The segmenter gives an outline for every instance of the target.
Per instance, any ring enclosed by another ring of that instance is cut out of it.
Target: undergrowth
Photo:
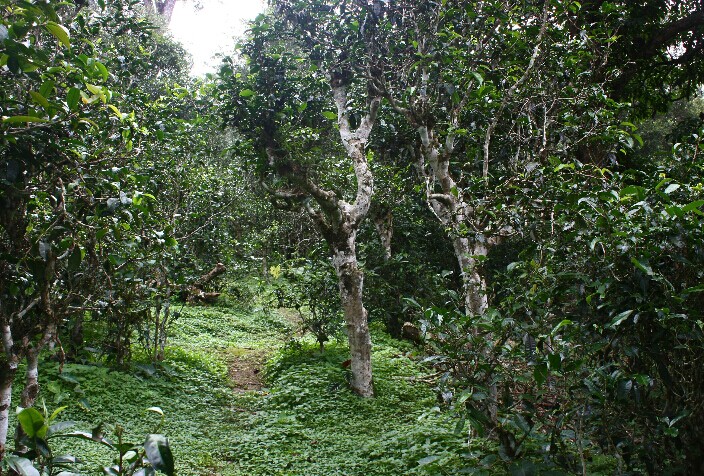
[[[58,363],[45,363],[42,375],[42,396],[50,409],[67,404],[63,419],[76,421],[78,429],[89,430],[101,422],[123,425],[129,438],[139,441],[154,423],[155,416],[144,410],[157,405],[167,414],[163,432],[169,437],[180,475],[253,475],[392,475],[507,474],[508,467],[497,458],[497,446],[488,439],[468,437],[466,430],[456,431],[456,422],[438,407],[436,394],[424,380],[429,371],[420,365],[414,346],[391,338],[378,326],[372,326],[375,399],[360,399],[349,390],[349,371],[344,364],[350,352],[341,341],[328,344],[322,354],[313,338],[294,338],[294,325],[276,311],[245,312],[226,307],[183,307],[162,365],[156,367],[137,361],[130,371],[115,371],[99,363],[66,363],[60,376]],[[264,353],[270,356],[265,371],[265,389],[244,392],[236,391],[228,376],[229,359]],[[97,445],[75,440],[63,440],[54,453],[67,452],[82,458],[79,468],[83,474],[100,474],[100,467],[109,464],[113,456]]]
[[[135,348],[136,362],[129,371],[116,371],[100,363],[66,363],[60,375],[58,363],[46,362],[42,369],[42,397],[49,409],[66,405],[62,419],[75,421],[78,429],[89,430],[104,421],[108,437],[110,425],[118,424],[124,427],[128,438],[140,440],[157,418],[144,410],[159,405],[167,415],[163,431],[170,440],[180,475],[252,475],[295,474],[318,475],[449,474],[460,466],[467,447],[461,435],[452,433],[452,423],[431,411],[437,398],[426,384],[415,381],[424,371],[411,356],[413,347],[386,337],[379,328],[373,330],[376,399],[361,399],[351,393],[348,384],[348,371],[342,364],[349,354],[343,343],[330,343],[322,354],[312,339],[292,339],[295,327],[277,312],[245,312],[226,307],[184,307],[175,325],[163,365],[154,367],[141,360],[139,351]],[[233,391],[227,370],[228,358],[248,352],[268,352],[271,358],[266,368],[266,389],[241,393]],[[54,454],[65,452],[78,456],[82,462],[78,468],[83,474],[100,474],[100,466],[108,465],[114,455],[98,445],[71,439],[60,440]]]

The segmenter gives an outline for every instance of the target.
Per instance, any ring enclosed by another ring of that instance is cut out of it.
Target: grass
[[[468,461],[466,440],[452,432],[454,423],[435,410],[436,396],[426,384],[413,381],[425,371],[411,356],[413,350],[408,344],[390,339],[379,329],[373,328],[376,399],[361,399],[349,392],[347,370],[340,364],[347,359],[347,349],[342,343],[331,343],[321,355],[313,340],[290,340],[294,333],[292,322],[275,312],[245,312],[223,307],[184,307],[173,330],[164,365],[156,371],[141,363],[129,371],[112,370],[105,366],[67,363],[60,377],[57,363],[45,362],[42,371],[42,396],[50,409],[67,404],[61,419],[75,421],[77,429],[88,430],[100,422],[124,427],[127,440],[139,442],[158,424],[159,416],[144,409],[159,405],[166,415],[163,432],[170,438],[179,475],[345,475],[452,474]],[[271,356],[266,368],[266,387],[256,391],[236,392],[228,376],[228,362],[234,358],[247,358],[250,353]],[[84,462],[78,467],[83,474],[100,474],[100,467],[110,464],[114,454],[93,443],[67,439],[58,441],[53,451],[74,454]]]

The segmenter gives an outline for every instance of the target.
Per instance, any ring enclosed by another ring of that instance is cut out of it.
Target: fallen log
[[[207,303],[211,304],[215,302],[221,293],[217,292],[206,292],[203,288],[217,277],[223,274],[226,270],[225,264],[217,263],[215,267],[207,273],[203,275],[199,278],[185,290],[181,294],[182,299],[189,303]]]

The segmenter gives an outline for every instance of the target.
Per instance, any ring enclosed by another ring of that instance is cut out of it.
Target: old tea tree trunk
[[[347,108],[347,94],[345,85],[333,83],[331,84],[338,113],[338,121],[340,136],[348,156],[352,160],[357,182],[357,192],[355,200],[352,204],[337,200],[342,219],[337,231],[330,241],[333,253],[332,262],[338,277],[341,300],[345,318],[351,355],[352,387],[355,392],[364,397],[373,396],[371,357],[371,341],[368,326],[367,312],[363,304],[363,274],[358,265],[356,253],[356,238],[358,227],[369,212],[373,190],[373,177],[365,153],[365,146],[373,126],[380,100],[376,98],[371,101],[369,112],[363,119],[356,130],[351,130]]]
[[[365,147],[377,114],[380,98],[369,98],[368,111],[356,129],[351,128],[349,118],[347,88],[341,81],[332,78],[331,87],[338,114],[338,126],[341,141],[354,169],[357,185],[355,200],[350,204],[333,191],[324,189],[303,174],[291,173],[289,168],[279,168],[294,186],[294,190],[269,190],[275,200],[280,200],[287,204],[282,208],[291,208],[293,203],[302,204],[315,223],[331,249],[332,263],[337,275],[341,302],[345,319],[350,351],[351,386],[354,392],[363,397],[374,396],[371,361],[371,341],[367,319],[367,312],[363,304],[363,273],[358,264],[356,252],[356,239],[359,226],[369,212],[373,190],[373,177],[367,161]],[[277,155],[277,143],[271,138],[267,153],[271,165],[276,169],[276,163],[286,159]]]

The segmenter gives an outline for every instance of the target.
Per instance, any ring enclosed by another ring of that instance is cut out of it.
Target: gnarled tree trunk
[[[345,242],[333,245],[333,251],[332,262],[337,274],[341,301],[345,318],[351,357],[352,389],[361,396],[373,396],[372,372],[371,363],[371,340],[368,327],[367,312],[363,304],[363,274],[358,265],[355,247],[356,231],[347,236]]]
[[[359,267],[356,252],[356,238],[359,227],[369,211],[373,192],[373,176],[368,164],[365,149],[380,103],[380,97],[369,98],[369,111],[362,119],[356,129],[351,128],[349,117],[347,87],[342,80],[332,78],[331,87],[338,114],[338,123],[340,138],[354,169],[357,185],[355,200],[350,203],[340,198],[335,192],[323,189],[307,177],[295,174],[288,168],[279,168],[295,186],[295,191],[271,191],[274,197],[288,202],[295,201],[302,202],[331,249],[333,265],[337,274],[341,302],[345,318],[351,355],[352,389],[362,397],[373,397],[373,388],[371,358],[371,344],[366,311],[363,304],[363,272]],[[275,167],[280,158],[276,152],[278,148],[273,138],[266,151],[271,164]],[[314,200],[316,207],[309,198]]]

